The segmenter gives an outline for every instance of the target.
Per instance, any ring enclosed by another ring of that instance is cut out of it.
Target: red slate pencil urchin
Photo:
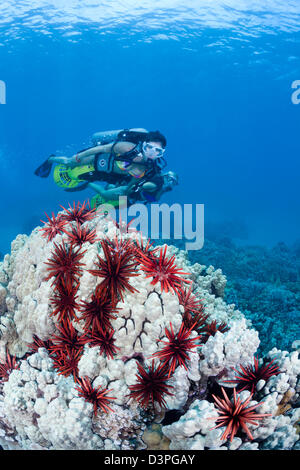
[[[226,428],[221,437],[222,440],[226,440],[230,435],[230,441],[231,443],[239,428],[243,429],[252,441],[253,437],[246,424],[251,424],[258,425],[257,421],[265,417],[272,416],[271,414],[258,414],[254,411],[262,402],[256,404],[252,406],[247,407],[252,398],[252,393],[243,403],[240,397],[237,398],[236,389],[233,389],[233,403],[228,397],[223,387],[221,387],[224,398],[224,400],[212,394],[216,404],[219,417],[215,418],[207,418],[209,419],[213,419],[218,423],[213,429],[226,426]]]
[[[51,354],[66,355],[64,354],[75,352],[79,350],[81,351],[86,343],[86,334],[80,335],[74,327],[72,323],[69,319],[65,319],[61,325],[59,324],[56,326],[60,334],[52,336],[53,345],[52,343],[51,348]]]
[[[137,383],[129,386],[130,391],[129,396],[137,400],[143,408],[147,408],[150,403],[153,407],[155,402],[159,404],[160,406],[165,408],[167,407],[164,396],[167,395],[171,396],[174,394],[169,391],[173,387],[166,382],[170,379],[167,368],[161,364],[155,368],[154,361],[152,361],[151,367],[145,368],[138,362],[137,363],[138,370],[137,379]]]
[[[192,291],[192,285],[190,285],[188,289],[185,289],[180,292],[178,298],[179,298],[179,302],[184,308],[184,312],[194,313],[198,313],[199,311],[203,311],[204,309],[202,302],[202,301],[195,296]]]
[[[204,312],[204,308],[203,304],[201,300],[196,298],[196,297],[192,292],[192,286],[187,289],[180,291],[178,296],[179,302],[183,307],[184,309],[183,317],[183,321],[186,327],[189,328],[193,325],[195,330],[199,332],[202,328],[206,321],[208,317]]]
[[[3,382],[8,381],[10,373],[15,369],[19,369],[19,365],[17,362],[16,356],[11,355],[6,348],[6,358],[5,362],[1,363],[0,364],[0,381]]]
[[[203,342],[205,343],[208,339],[210,336],[214,336],[215,335],[217,331],[224,333],[229,330],[229,329],[228,325],[224,322],[223,322],[218,325],[216,320],[214,320],[209,323],[205,324],[199,331],[201,333]]]
[[[161,247],[160,250],[159,257],[155,257],[153,256],[149,257],[140,251],[140,256],[141,268],[145,273],[147,278],[152,277],[151,285],[154,285],[160,282],[161,288],[162,291],[167,292],[172,291],[178,295],[182,291],[182,287],[183,283],[191,283],[191,281],[182,278],[181,275],[189,275],[190,273],[183,272],[182,270],[178,269],[175,263],[175,254],[170,258],[166,258],[167,244],[165,247]]]
[[[55,236],[60,233],[61,234],[67,222],[66,221],[62,219],[61,215],[59,215],[55,217],[54,213],[52,213],[52,217],[49,217],[46,212],[45,214],[48,220],[48,222],[41,220],[41,221],[46,225],[39,230],[42,232],[43,237],[47,238],[47,242],[52,241]]]
[[[241,372],[234,368],[233,369],[237,374],[235,378],[231,380],[226,380],[225,383],[233,383],[237,384],[238,391],[248,390],[254,393],[257,383],[261,380],[267,382],[270,377],[274,375],[278,375],[280,372],[278,364],[274,364],[274,359],[266,364],[262,364],[260,367],[258,358],[254,356],[254,365],[243,366],[241,363],[240,366]]]
[[[118,221],[114,218],[110,216],[109,215],[109,219],[115,226],[119,231],[121,235],[131,233],[136,233],[137,231],[136,229],[131,227],[131,223],[132,225],[135,221],[135,219],[132,219],[127,223],[123,220],[121,215],[119,212],[119,221]]]
[[[111,329],[111,321],[117,318],[115,315],[119,310],[112,301],[110,297],[107,296],[97,288],[96,289],[95,294],[92,294],[91,300],[85,301],[80,302],[79,308],[81,315],[78,320],[84,320],[84,328],[86,332],[90,329],[103,329],[107,330]]]
[[[73,208],[69,203],[69,209],[67,209],[62,206],[61,207],[65,210],[66,214],[62,214],[63,221],[64,220],[68,222],[72,222],[74,221],[80,223],[78,224],[83,224],[84,222],[92,220],[95,216],[96,212],[95,209],[92,209],[88,208],[87,204],[85,201],[82,203],[78,202],[76,206],[74,201],[73,206]]]
[[[158,251],[159,247],[152,247],[154,246],[153,241],[152,243],[150,239],[148,239],[146,244],[145,245],[143,239],[141,236],[140,241],[136,236],[135,243],[135,248],[136,256],[138,261],[143,261],[139,258],[143,258],[143,255],[151,258],[154,257],[156,252]]]
[[[77,319],[75,310],[79,308],[79,306],[76,301],[77,297],[77,293],[79,288],[79,282],[71,284],[63,279],[56,283],[56,289],[52,298],[50,298],[50,302],[54,309],[50,315],[51,316],[57,316],[59,323],[67,319]]]
[[[49,273],[45,280],[48,280],[53,277],[55,278],[52,284],[57,284],[63,279],[68,282],[73,283],[82,272],[83,263],[80,262],[85,252],[80,251],[80,248],[76,249],[73,249],[73,246],[66,246],[64,240],[61,245],[57,245],[54,241],[55,248],[51,258],[46,262],[44,263],[48,265],[47,270]]]
[[[113,359],[114,356],[119,348],[114,344],[115,340],[114,335],[114,330],[104,330],[101,328],[96,328],[92,330],[91,335],[88,335],[88,339],[87,341],[90,347],[96,347],[96,346],[100,347],[100,354],[106,354],[107,358]]]
[[[84,242],[85,243],[88,242],[92,244],[99,240],[97,240],[97,237],[96,230],[83,227],[77,222],[77,228],[73,227],[71,231],[63,230],[68,236],[68,241],[73,245],[82,246]]]
[[[183,321],[186,328],[191,328],[193,325],[193,329],[201,336],[201,341],[203,341],[202,331],[206,324],[207,319],[209,315],[204,313],[200,310],[199,312],[193,313],[189,313],[187,310],[183,315]]]
[[[39,348],[44,348],[50,353],[52,342],[51,340],[41,340],[37,335],[33,335],[33,342],[27,345],[29,347],[29,351],[26,354],[26,356],[28,356],[37,352]]]
[[[107,244],[111,249],[113,253],[117,253],[123,255],[131,256],[131,260],[133,261],[134,260],[135,252],[135,247],[132,240],[131,239],[127,239],[119,238],[116,236],[112,239],[104,239]]]
[[[132,293],[138,292],[129,282],[129,277],[138,276],[136,272],[136,263],[133,257],[131,249],[123,252],[118,252],[112,249],[112,248],[107,240],[102,240],[101,243],[105,258],[103,260],[98,254],[98,260],[96,263],[97,269],[89,270],[88,272],[95,276],[105,279],[98,285],[99,292],[106,294],[109,294],[114,304],[118,302],[119,298],[124,302],[123,294],[127,289]]]
[[[57,370],[59,375],[62,375],[66,377],[72,375],[75,382],[78,381],[78,363],[84,351],[79,349],[80,350],[68,352],[66,354],[62,353],[58,355],[52,356],[53,362],[53,367]]]
[[[99,408],[104,412],[113,411],[108,405],[109,401],[116,399],[115,397],[107,396],[107,394],[112,390],[103,389],[102,390],[100,386],[96,388],[92,385],[90,380],[87,376],[78,380],[79,385],[75,387],[78,392],[79,396],[84,398],[87,401],[93,404],[93,409],[95,417]]]
[[[195,325],[188,329],[185,326],[183,322],[177,334],[174,333],[173,327],[170,322],[170,331],[165,327],[165,333],[167,337],[167,341],[159,340],[165,344],[162,350],[155,353],[151,356],[159,358],[163,365],[169,367],[169,376],[174,372],[177,366],[183,366],[187,371],[187,366],[186,364],[189,359],[188,353],[200,345],[194,342],[202,337],[198,336],[191,338],[190,336],[192,331]]]

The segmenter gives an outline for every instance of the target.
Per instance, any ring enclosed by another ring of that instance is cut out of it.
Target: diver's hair
[[[150,131],[146,134],[145,139],[145,141],[149,142],[151,141],[156,142],[156,141],[161,143],[163,148],[165,148],[167,144],[167,142],[165,136],[162,134],[157,130],[158,131]]]

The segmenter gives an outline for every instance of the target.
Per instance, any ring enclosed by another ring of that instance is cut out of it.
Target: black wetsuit
[[[138,180],[136,184],[135,191],[133,185],[133,191],[128,198],[131,204],[138,202],[142,202],[146,204],[149,203],[154,202],[158,200],[157,195],[163,189],[164,179],[162,174],[158,173],[153,175],[149,177],[145,176],[139,181]],[[149,182],[156,185],[156,189],[153,191],[148,191],[142,187],[142,185]]]

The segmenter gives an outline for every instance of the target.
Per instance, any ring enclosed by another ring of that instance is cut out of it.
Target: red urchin
[[[74,221],[80,223],[78,224],[83,224],[84,222],[92,220],[95,216],[96,212],[95,209],[91,209],[87,207],[87,203],[85,201],[82,203],[78,202],[76,206],[75,205],[75,201],[73,204],[73,208],[69,203],[69,209],[67,209],[62,206],[61,206],[66,212],[66,213],[62,215],[63,220],[67,221],[68,222],[72,222]]]
[[[190,285],[189,289],[185,289],[179,292],[178,299],[179,297],[179,304],[183,306],[184,308],[184,313],[194,313],[203,312],[204,308],[201,300],[199,299],[193,294],[192,289],[192,285]]]
[[[112,301],[112,300],[103,293],[96,287],[96,292],[92,296],[90,301],[81,301],[79,308],[81,315],[77,320],[83,320],[85,324],[85,331],[88,331],[90,328],[95,329],[103,329],[107,330],[111,329],[110,321],[117,318],[114,314],[118,312],[119,310]]]
[[[26,356],[28,356],[37,352],[39,348],[45,348],[49,353],[50,354],[52,343],[52,341],[50,340],[41,340],[37,335],[33,335],[33,342],[27,345],[30,349],[29,350],[26,354]]]
[[[125,240],[121,238],[120,239],[116,236],[112,239],[105,239],[105,241],[110,248],[113,253],[118,253],[116,254],[131,256],[133,261],[135,255],[135,247],[132,240],[130,239],[125,239]]]
[[[63,279],[56,283],[56,290],[54,293],[54,297],[50,298],[50,302],[54,308],[50,316],[57,316],[59,323],[67,319],[77,319],[75,311],[79,306],[76,301],[79,287],[79,282],[72,284],[68,282]]]
[[[90,347],[95,347],[100,346],[100,354],[106,354],[107,357],[113,359],[113,356],[117,353],[118,347],[114,345],[115,340],[114,335],[114,330],[107,331],[101,328],[94,328],[88,338],[88,343]]]
[[[179,276],[185,275],[189,275],[190,273],[183,272],[182,270],[178,269],[175,263],[175,254],[170,258],[166,258],[167,244],[165,247],[161,247],[159,257],[153,257],[155,256],[147,257],[144,253],[140,252],[140,259],[142,270],[146,273],[146,278],[153,277],[151,284],[154,285],[160,282],[162,292],[167,292],[172,291],[178,295],[182,290],[182,283],[191,283],[191,281],[184,279]]]
[[[213,321],[205,325],[200,331],[202,335],[203,340],[204,344],[208,339],[210,336],[214,336],[215,335],[217,331],[224,333],[229,330],[228,326],[225,322],[221,322],[218,326],[216,320],[213,320]]]
[[[143,408],[147,408],[150,402],[154,407],[154,402],[157,402],[160,406],[165,408],[167,407],[164,396],[167,395],[171,396],[174,394],[169,391],[172,386],[166,383],[170,377],[165,366],[161,364],[157,367],[154,366],[154,360],[149,368],[145,368],[137,361],[138,372],[137,376],[137,383],[129,386],[130,391],[129,396],[137,400]]]
[[[77,221],[77,227],[75,228],[73,227],[71,231],[72,232],[65,230],[64,231],[68,236],[68,241],[73,245],[82,246],[84,242],[85,243],[88,242],[92,244],[98,241],[96,231],[95,229],[91,229],[84,227],[80,226],[80,225]]]
[[[10,373],[15,369],[19,369],[20,365],[17,362],[16,356],[11,355],[8,351],[8,349],[6,349],[6,358],[4,363],[0,363],[0,382],[4,382],[8,381]]]
[[[190,352],[195,348],[201,345],[193,343],[202,337],[198,336],[194,338],[190,338],[191,333],[195,325],[188,329],[185,326],[183,322],[177,334],[175,334],[171,322],[170,323],[170,331],[165,327],[165,333],[168,339],[167,341],[159,340],[165,344],[163,349],[153,354],[152,357],[156,357],[160,359],[160,360],[164,366],[169,366],[169,376],[174,373],[177,366],[183,366],[187,370],[186,362],[189,361],[189,357],[188,352]]]
[[[62,233],[65,226],[67,222],[66,221],[62,219],[61,214],[56,217],[52,211],[52,217],[49,217],[47,213],[45,213],[46,216],[48,220],[48,222],[41,220],[41,221],[46,225],[39,230],[43,232],[42,235],[43,237],[47,238],[47,242],[52,241],[55,236]]]
[[[193,325],[193,329],[201,336],[201,339],[203,339],[201,334],[204,326],[206,323],[208,316],[209,315],[205,315],[200,309],[200,311],[195,313],[191,313],[187,311],[183,314],[183,322],[186,328],[191,328]]]
[[[233,383],[237,384],[238,391],[249,390],[253,394],[255,390],[257,383],[261,380],[267,381],[271,376],[280,374],[279,366],[276,364],[274,364],[274,359],[266,364],[262,364],[260,367],[258,358],[254,356],[254,364],[252,365],[244,366],[240,363],[241,372],[234,368],[233,369],[238,375],[232,380],[225,380],[226,383]]]
[[[248,428],[246,423],[257,425],[257,420],[263,419],[264,417],[273,416],[270,414],[257,414],[254,410],[264,402],[261,402],[249,407],[247,407],[252,398],[252,393],[243,403],[239,396],[237,399],[236,388],[233,389],[233,404],[229,399],[223,387],[221,387],[224,399],[212,395],[215,401],[217,407],[217,411],[220,416],[216,418],[207,418],[209,419],[213,419],[220,424],[211,429],[214,429],[225,426],[227,427],[221,437],[222,440],[226,440],[230,435],[230,441],[231,443],[239,428],[242,428],[248,436],[252,441],[253,437]]]
[[[101,240],[101,243],[105,258],[104,260],[98,255],[98,260],[96,264],[99,269],[88,270],[92,275],[104,278],[104,279],[98,286],[99,292],[110,295],[112,301],[115,306],[120,298],[124,302],[123,293],[124,291],[128,290],[132,293],[138,292],[129,282],[130,277],[138,276],[139,274],[135,272],[136,267],[136,263],[133,259],[132,251],[129,249],[121,252],[113,250],[108,241],[106,240]]]
[[[86,377],[79,379],[78,380],[79,385],[74,388],[78,391],[79,396],[84,398],[87,401],[93,404],[93,409],[95,417],[99,407],[103,412],[114,411],[108,406],[109,400],[114,400],[117,398],[108,396],[106,395],[112,390],[103,389],[99,386],[96,388],[92,386],[90,379],[86,375]]]
[[[62,281],[62,279],[72,284],[76,279],[82,272],[82,268],[81,268],[84,264],[80,262],[83,256],[86,251],[81,252],[79,248],[75,251],[72,246],[67,247],[64,240],[61,245],[58,245],[54,242],[55,249],[53,253],[51,258],[45,263],[49,266],[46,270],[50,272],[45,279],[46,281],[55,276],[55,278],[52,284],[57,284]]]
[[[154,243],[149,240],[151,239],[148,239],[146,245],[144,245],[143,237],[142,239],[141,237],[140,241],[136,238],[135,242],[136,244],[135,250],[136,252],[136,256],[138,261],[142,262],[143,255],[151,258],[155,257],[155,253],[159,250],[159,247],[153,248]]]
[[[60,356],[70,353],[70,354],[79,350],[81,351],[86,343],[87,338],[85,334],[81,335],[78,332],[74,327],[70,319],[65,319],[62,324],[58,324],[57,327],[60,333],[59,335],[54,335],[52,339],[53,343],[51,346],[51,354],[57,354]]]
[[[136,232],[136,229],[133,229],[129,226],[136,220],[134,219],[131,220],[127,223],[122,220],[121,214],[119,214],[119,221],[115,220],[114,218],[110,217],[111,220],[115,226],[119,231],[122,234],[126,234],[130,232]]]
[[[56,356],[52,357],[53,361],[53,367],[57,370],[59,375],[62,375],[66,377],[72,375],[75,382],[78,381],[78,363],[83,353],[82,349],[78,349],[77,351],[73,350],[66,353],[67,354],[62,353]]]
[[[201,300],[197,299],[195,295],[192,294],[192,286],[190,286],[189,289],[182,290],[179,294],[178,299],[179,297],[179,303],[184,307],[183,320],[184,323],[187,328],[191,328],[193,324],[195,329],[199,333],[205,324],[208,317],[204,312],[204,307]]]

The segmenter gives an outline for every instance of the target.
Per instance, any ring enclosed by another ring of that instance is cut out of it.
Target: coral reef
[[[289,352],[274,348],[257,356],[260,340],[259,335],[250,322],[232,303],[225,303],[224,294],[227,280],[221,270],[190,262],[187,252],[166,244],[155,248],[134,229],[126,230],[103,214],[90,210],[87,204],[74,204],[56,215],[52,214],[51,222],[64,221],[53,230],[49,217],[44,227],[36,227],[29,236],[20,235],[12,242],[10,254],[5,255],[0,268],[0,444],[5,449],[94,449],[103,450],[164,449],[216,449],[229,450],[258,449],[299,449],[300,385],[300,362],[297,349],[300,342],[294,341],[295,350]],[[230,412],[236,407],[240,408],[239,422],[220,416],[220,412]],[[249,389],[239,390],[238,380],[250,381]]]
[[[197,262],[208,267],[212,265],[221,268],[227,279],[226,288],[224,292],[224,300],[230,304],[234,303],[252,323],[255,328],[260,334],[260,352],[266,354],[271,347],[290,350],[295,339],[300,337],[300,255],[299,242],[289,246],[282,242],[271,248],[260,246],[239,246],[230,239],[224,237],[225,231],[219,231],[219,235],[211,231],[206,237],[204,247],[199,251],[189,251],[189,258],[192,263]],[[176,246],[180,247],[184,245],[180,241],[176,241]],[[201,274],[205,275],[205,269]]]

